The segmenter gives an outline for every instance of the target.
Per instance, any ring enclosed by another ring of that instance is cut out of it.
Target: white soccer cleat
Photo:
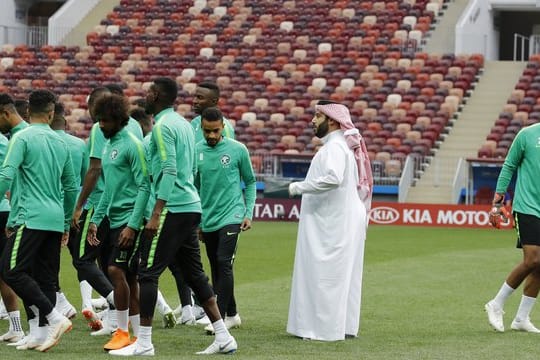
[[[108,307],[107,299],[103,297],[99,297],[101,298],[95,298],[91,299],[91,303],[93,308],[96,309],[104,309]]]
[[[5,320],[9,319],[9,315],[7,310],[2,299],[0,299],[0,319]]]
[[[226,326],[227,329],[236,328],[240,327],[241,323],[242,323],[239,314],[237,314],[231,317],[227,316],[226,315],[224,322]]]
[[[30,334],[28,334],[19,340],[15,342],[10,342],[5,345],[10,346],[16,347],[19,346],[26,344],[29,338],[30,338]]]
[[[196,319],[196,324],[199,325],[208,325],[212,323],[206,314],[205,316],[197,320]]]
[[[44,342],[40,346],[35,349],[42,352],[47,351],[56,345],[57,345],[62,335],[68,332],[72,329],[72,322],[66,317],[65,317],[59,321],[49,325],[47,332],[47,337]]]
[[[203,310],[205,309],[200,306],[195,304],[192,306],[192,310],[194,315],[197,320],[199,320],[205,317],[206,315],[205,311]]]
[[[175,314],[171,311],[164,314],[162,319],[163,327],[166,328],[171,329],[175,327],[177,323],[176,318],[174,315]]]
[[[209,347],[202,351],[195,353],[199,355],[222,354],[231,354],[236,352],[238,346],[235,339],[231,336],[227,342],[221,343],[214,341]]]
[[[179,323],[183,325],[196,325],[196,319],[194,315],[192,314],[182,314],[182,315],[179,320]]]
[[[490,324],[494,329],[496,331],[500,332],[504,332],[504,326],[503,319],[504,311],[496,304],[492,301],[485,304],[485,310],[488,315],[488,320]]]
[[[17,351],[18,350],[27,350],[36,349],[43,344],[44,339],[38,339],[32,336],[28,336],[21,340],[21,344],[16,346]],[[7,345],[15,345],[15,343],[10,343]]]
[[[149,347],[142,347],[136,340],[136,342],[121,349],[108,351],[110,355],[121,356],[154,356],[155,354],[154,346],[152,345]]]
[[[534,326],[530,320],[530,318],[526,318],[525,320],[521,320],[521,321],[516,318],[512,321],[511,326],[512,330],[529,332],[532,333],[540,333],[540,330]]]
[[[25,335],[23,331],[15,331],[9,330],[8,332],[0,336],[0,341],[4,341],[8,342],[13,343],[17,342],[25,337]]]

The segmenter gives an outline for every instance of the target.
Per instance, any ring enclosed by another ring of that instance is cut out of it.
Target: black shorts
[[[7,241],[7,239],[5,230],[7,222],[9,216],[9,212],[7,211],[3,211],[1,212],[0,213],[0,256],[2,253],[4,248],[5,248]]]
[[[517,247],[520,248],[524,245],[533,245],[540,246],[540,218],[533,215],[526,214],[514,212],[514,216],[515,226],[518,238],[517,241]]]
[[[135,275],[138,271],[140,259],[139,245],[141,232],[136,232],[135,241],[132,247],[126,248],[120,248],[118,244],[118,239],[120,234],[125,227],[125,225],[114,229],[110,229],[107,237],[108,263],[109,266],[115,266]]]

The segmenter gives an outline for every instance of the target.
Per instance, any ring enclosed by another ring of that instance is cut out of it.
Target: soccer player
[[[126,128],[129,118],[127,101],[123,96],[109,94],[99,98],[94,106],[94,115],[104,136],[108,141],[103,152],[102,165],[105,178],[104,192],[88,228],[88,241],[92,244],[104,243],[103,251],[108,255],[108,273],[114,288],[114,303],[117,310],[118,328],[109,342],[104,346],[104,350],[117,350],[131,344],[128,327],[130,321],[136,337],[138,331],[139,315],[137,271],[139,261],[138,252],[138,245],[135,241],[142,225],[143,215],[150,189],[150,183],[142,143],[131,133]],[[104,238],[97,238],[97,228],[106,214],[109,219],[110,229]]]
[[[29,117],[28,106],[28,101],[24,99],[16,99],[14,103],[17,112],[23,120],[28,121]]]
[[[78,190],[67,144],[48,126],[54,114],[55,95],[45,90],[36,90],[29,95],[29,112],[32,125],[12,138],[9,145],[7,154],[0,172],[0,194],[4,195],[18,171],[20,187],[26,189],[17,198],[19,211],[16,221],[16,232],[10,236],[1,260],[3,278],[36,316],[40,316],[40,323],[48,322],[47,337],[36,350],[46,351],[56,345],[63,334],[72,328],[71,321],[53,307],[56,300],[55,288],[60,264],[60,249],[62,238],[67,236],[70,220]]]
[[[193,102],[192,106],[193,110],[198,116],[191,120],[191,124],[195,132],[195,142],[196,144],[202,140],[205,140],[201,126],[201,113],[207,108],[217,106],[219,101],[220,93],[219,87],[215,83],[206,81],[198,84],[193,98]],[[223,136],[234,139],[235,135],[234,128],[230,121],[224,117],[223,119],[224,125]]]
[[[16,343],[23,339],[24,333],[21,325],[20,312],[18,306],[18,300],[14,291],[4,282],[0,275],[0,291],[2,299],[8,315],[9,323],[9,328],[7,332],[0,336],[0,340],[9,342]],[[23,123],[27,125],[16,111],[13,99],[7,94],[0,94],[0,132],[5,133],[18,126],[18,124]],[[6,196],[0,202],[0,257],[3,252],[7,242],[6,228],[11,207]],[[8,144],[8,139],[4,136],[0,134],[0,162],[4,160]]]
[[[323,139],[324,144],[314,157],[304,181],[290,183],[289,190],[290,195],[302,195],[302,200],[293,274],[287,332],[302,338],[326,341],[344,340],[346,336],[356,337],[359,331],[364,245],[368,222],[367,213],[370,207],[373,182],[366,148],[351,120],[348,107],[329,101],[319,101],[312,122],[317,137]]]
[[[151,164],[156,196],[155,205],[149,221],[146,225],[141,252],[141,265],[139,275],[141,314],[141,326],[138,339],[134,344],[123,349],[109,352],[113,355],[154,355],[154,348],[152,341],[152,321],[156,300],[159,276],[174,259],[180,267],[188,285],[200,300],[215,329],[215,341],[200,354],[228,353],[236,351],[237,343],[227,330],[219,312],[214,294],[202,267],[197,232],[201,214],[200,199],[193,184],[195,167],[195,148],[193,131],[189,123],[176,112],[173,107],[178,93],[178,86],[174,80],[167,78],[156,78],[147,93],[147,112],[154,114],[155,124],[150,145]]]
[[[529,315],[536,301],[540,287],[540,215],[539,188],[533,180],[540,177],[539,161],[537,144],[540,137],[540,125],[536,124],[524,128],[517,134],[507,155],[499,175],[490,213],[490,224],[498,228],[506,211],[504,207],[504,195],[510,183],[512,176],[517,173],[517,179],[512,208],[518,240],[517,247],[522,248],[523,259],[510,273],[493,299],[486,303],[485,307],[490,325],[498,332],[504,332],[503,313],[504,305],[509,296],[525,281],[521,301],[516,315],[511,324],[511,329],[535,333],[540,333],[539,329],[534,326],[530,320]]]
[[[99,98],[112,92],[107,87],[96,87],[88,97],[88,108],[90,116],[95,123],[92,128],[87,144],[88,148],[89,166],[83,182],[82,188],[77,201],[72,221],[72,249],[79,249],[71,254],[78,256],[72,261],[78,273],[78,277],[81,284],[82,312],[91,328],[95,330],[91,335],[110,335],[116,327],[116,313],[114,303],[113,287],[106,275],[107,261],[101,257],[101,245],[90,245],[86,241],[88,226],[103,193],[104,180],[102,175],[101,160],[106,140],[95,117],[93,106]],[[108,301],[109,308],[103,321],[98,318],[93,310],[91,299],[91,288],[86,287],[86,282]],[[142,141],[142,131],[137,121],[131,118],[125,128]],[[107,217],[100,223],[98,238],[102,237],[101,233],[107,233],[109,226]],[[96,258],[100,264],[101,270],[96,265]]]
[[[231,303],[234,297],[234,285],[233,266],[239,233],[250,229],[256,195],[256,181],[247,147],[241,143],[223,136],[224,125],[222,112],[217,108],[211,107],[204,110],[201,116],[201,126],[205,139],[196,145],[197,161],[197,175],[195,183],[199,191],[202,208],[202,240],[205,244],[208,258],[210,263],[213,287],[217,297],[217,303],[222,317],[228,329],[239,326],[241,321],[236,309],[236,303],[230,313]],[[245,200],[241,188],[241,180],[246,185]],[[212,325],[210,324],[205,329],[213,333]]]

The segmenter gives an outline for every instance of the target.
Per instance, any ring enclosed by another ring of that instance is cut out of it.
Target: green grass
[[[521,251],[514,249],[515,237],[513,231],[498,231],[487,229],[401,227],[393,226],[370,226],[366,248],[361,328],[360,338],[340,342],[328,343],[298,340],[285,332],[297,225],[293,223],[255,223],[253,229],[241,236],[236,263],[236,295],[243,324],[241,328],[232,330],[240,346],[235,358],[252,359],[537,359],[539,335],[508,331],[502,334],[496,333],[489,328],[483,308],[484,303],[494,295],[511,269],[521,259]],[[112,357],[100,350],[106,339],[91,337],[83,319],[79,315],[74,322],[74,328],[50,353],[22,352],[0,345],[0,359],[37,358],[76,359],[84,358],[103,359]],[[184,359],[195,358],[194,352],[204,349],[214,338],[205,335],[201,327],[189,327],[181,326],[171,330],[162,329],[160,318],[156,317],[154,332],[154,342],[157,358]],[[75,306],[81,306],[77,281],[66,251],[63,255],[61,281],[64,291]],[[159,286],[173,307],[179,303],[170,273],[165,273]],[[507,303],[505,322],[508,328],[520,299],[520,289]],[[532,321],[540,325],[540,318],[537,307],[532,313]],[[7,328],[7,322],[2,322],[0,328]]]

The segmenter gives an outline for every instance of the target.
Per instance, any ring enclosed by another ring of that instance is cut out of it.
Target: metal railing
[[[529,59],[530,55],[540,53],[540,34],[536,34],[529,36],[525,36],[518,33],[514,34],[513,55],[513,61],[526,61]]]
[[[25,44],[31,46],[42,46],[47,44],[48,38],[48,30],[46,26],[0,26],[0,44]]]

